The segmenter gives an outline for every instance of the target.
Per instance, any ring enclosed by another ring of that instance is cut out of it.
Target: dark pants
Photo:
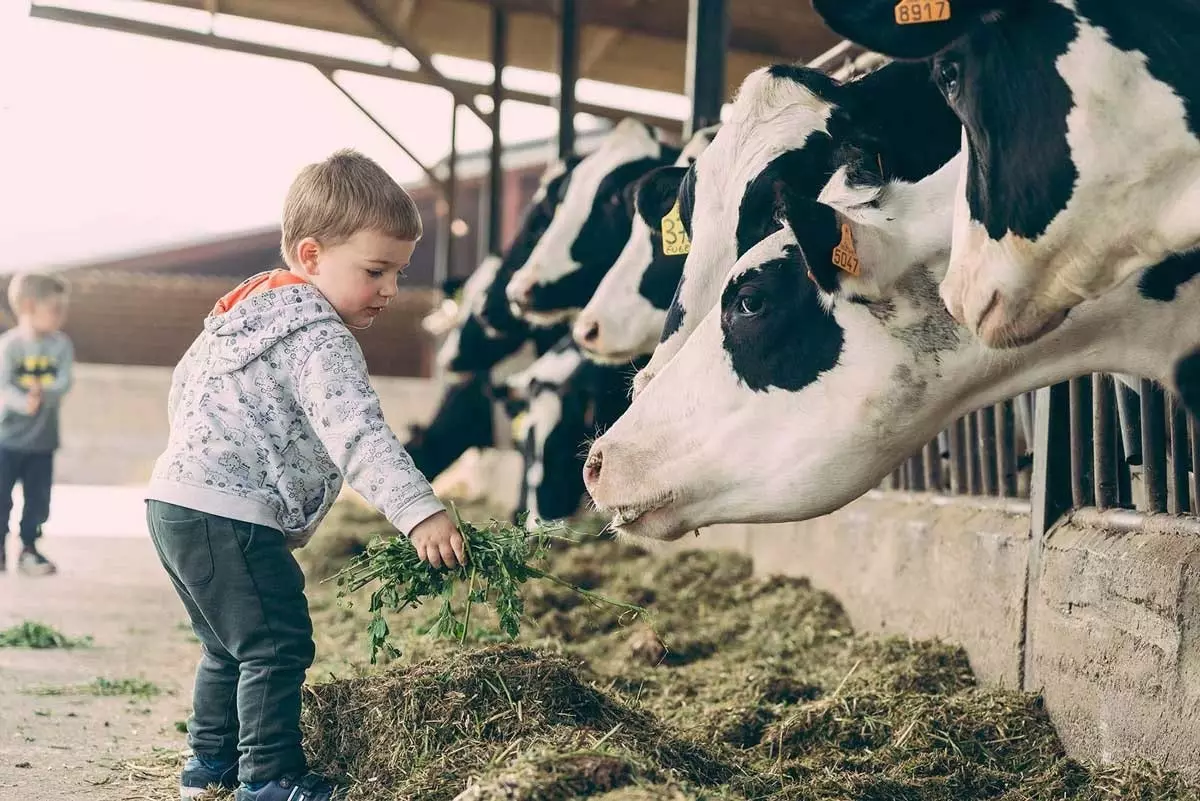
[[[280,531],[152,500],[147,503],[148,524],[156,550],[190,616],[194,631],[201,643],[202,655],[196,673],[192,717],[188,720],[189,744],[195,753],[215,760],[231,761],[240,755],[238,778],[246,783],[270,781],[307,770],[300,734],[301,687],[315,652],[302,572]]]
[[[12,495],[15,485],[20,482],[23,490],[24,506],[20,526],[20,537],[25,547],[32,548],[41,534],[41,527],[49,517],[53,468],[54,452],[27,452],[0,448],[0,521],[3,525],[0,529],[0,547],[4,542],[7,534],[13,503]]]

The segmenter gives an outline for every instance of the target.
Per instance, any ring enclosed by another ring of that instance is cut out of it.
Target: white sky
[[[420,180],[420,170],[314,69],[306,65],[29,18],[28,0],[0,0],[0,272],[72,263],[274,225],[285,190],[297,169],[341,147],[354,147],[376,159],[402,181]],[[425,162],[431,164],[449,151],[449,95],[436,88],[346,72],[338,80]],[[411,69],[411,57],[374,41],[218,16],[213,32]],[[59,0],[62,5],[209,31],[211,20],[207,13],[132,0]],[[688,108],[684,97],[581,81],[578,98],[683,118]],[[558,125],[554,109],[509,102],[504,107],[502,139],[507,143],[552,137]],[[459,152],[485,149],[491,142],[486,127],[470,113],[459,110]],[[505,71],[506,86],[555,92],[557,76],[510,68]],[[490,81],[491,64],[436,57],[440,70],[457,77]],[[589,127],[594,121],[582,114],[576,124]]]

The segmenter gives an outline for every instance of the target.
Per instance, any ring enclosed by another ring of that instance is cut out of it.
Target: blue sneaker
[[[237,759],[229,762],[194,756],[187,760],[182,770],[180,782],[180,801],[191,801],[207,790],[211,786],[217,786],[230,791],[238,786],[237,771],[238,766]]]
[[[309,773],[299,778],[289,777],[270,782],[253,791],[245,784],[238,787],[234,801],[340,801],[345,798],[346,788],[336,788],[324,777],[314,773]]]

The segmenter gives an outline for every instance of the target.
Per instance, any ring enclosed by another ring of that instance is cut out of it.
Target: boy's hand
[[[416,526],[410,534],[410,540],[416,548],[419,558],[436,568],[444,566],[451,568],[466,564],[463,537],[446,512],[442,511],[431,516]]]
[[[34,384],[29,391],[27,397],[27,413],[31,416],[37,413],[41,404],[43,396],[41,384]]]

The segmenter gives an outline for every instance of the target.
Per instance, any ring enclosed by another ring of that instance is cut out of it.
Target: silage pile
[[[749,560],[735,553],[694,551],[652,555],[612,540],[592,540],[554,550],[546,569],[578,585],[650,609],[653,625],[622,626],[610,609],[595,608],[566,588],[532,583],[526,590],[527,623],[517,643],[468,641],[466,648],[413,635],[392,664],[357,677],[310,684],[305,695],[305,739],[314,766],[351,782],[351,799],[446,801],[555,801],[580,798],[626,801],[689,799],[862,799],[866,801],[1194,799],[1200,794],[1147,765],[1090,770],[1067,759],[1037,696],[977,686],[961,649],[943,644],[856,636],[837,601],[800,579],[754,576]],[[366,651],[365,610],[328,607],[314,615],[318,633],[331,613],[358,632],[358,647]],[[416,611],[394,621],[393,630],[415,627],[428,612]]]

